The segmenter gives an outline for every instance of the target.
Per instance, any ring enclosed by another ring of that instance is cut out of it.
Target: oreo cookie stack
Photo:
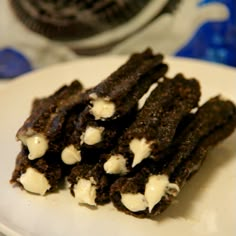
[[[70,184],[70,191],[78,203],[93,206],[104,204],[112,201],[115,207],[119,210],[137,217],[154,217],[166,209],[176,198],[186,182],[195,172],[199,170],[208,153],[213,147],[231,134],[236,129],[236,107],[233,102],[219,96],[213,97],[200,106],[199,102],[201,94],[199,82],[193,78],[187,78],[182,74],[178,74],[172,78],[167,78],[166,74],[168,67],[163,61],[163,55],[154,53],[148,49],[142,52],[134,54],[121,66],[104,80],[95,86],[85,90],[79,81],[75,81],[67,86],[62,87],[49,97],[37,99],[33,102],[31,113],[17,133],[17,138],[21,143],[21,150],[16,160],[15,170],[12,175],[11,182],[32,193],[44,195],[54,191],[60,188],[60,182],[66,179]],[[142,106],[139,103],[150,87],[156,85]]]

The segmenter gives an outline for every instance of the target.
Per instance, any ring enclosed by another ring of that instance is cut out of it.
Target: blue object
[[[178,56],[182,56],[196,58],[221,63],[232,66],[236,66],[236,0],[201,0],[198,5],[199,8],[203,7],[208,4],[220,3],[225,5],[229,12],[229,18],[223,21],[215,22],[208,21],[201,25],[197,31],[186,45],[175,54]]]
[[[30,63],[24,55],[18,51],[12,48],[5,48],[0,50],[0,78],[13,78],[17,76],[21,75],[32,70],[32,67]]]

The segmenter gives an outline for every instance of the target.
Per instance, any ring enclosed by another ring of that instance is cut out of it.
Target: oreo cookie
[[[123,24],[128,21],[140,12],[151,0],[142,0],[136,1],[130,0],[110,1],[112,0],[84,1],[66,1],[60,0],[50,1],[42,0],[38,1],[30,0],[10,0],[12,8],[19,19],[23,23],[34,32],[41,34],[51,39],[58,40],[67,40],[82,39],[93,36]]]

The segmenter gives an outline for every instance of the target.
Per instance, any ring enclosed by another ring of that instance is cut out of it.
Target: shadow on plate
[[[177,198],[177,202],[172,204],[169,208],[160,215],[154,218],[159,222],[165,221],[165,220],[181,218],[187,219],[191,219],[193,207],[195,202],[199,201],[201,199],[201,195],[205,192],[210,185],[213,180],[218,174],[219,170],[223,168],[235,158],[236,152],[236,148],[230,149],[226,147],[230,147],[228,142],[227,145],[221,144],[210,152],[207,157],[199,171],[195,174],[192,177],[186,184],[181,191]],[[236,133],[230,140],[230,144],[234,147],[233,140],[235,141],[236,137]],[[220,185],[219,188],[220,191]]]

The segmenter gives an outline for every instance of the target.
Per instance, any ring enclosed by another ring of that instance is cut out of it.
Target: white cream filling
[[[85,131],[83,135],[82,136],[82,143],[84,143],[88,145],[94,145],[102,141],[102,134],[104,130],[104,127],[94,127],[88,126]]]
[[[145,210],[148,206],[147,202],[144,195],[140,193],[135,194],[129,193],[124,193],[126,194],[121,194],[121,201],[124,206],[128,209],[133,212],[136,212]]]
[[[168,177],[167,175],[153,175],[151,176],[150,176],[147,183],[145,187],[145,191],[144,195],[148,203],[149,212],[151,212],[153,208],[161,199],[164,196],[168,193],[170,194],[174,194],[175,193],[169,190],[172,189],[176,190],[176,192],[179,192],[179,188],[178,185],[174,184],[169,182]]]
[[[133,212],[142,211],[146,209],[148,206],[149,212],[151,212],[153,208],[162,198],[163,197],[167,195],[171,195],[176,196],[180,190],[178,185],[173,183],[169,183],[168,176],[164,175],[153,175],[151,176],[150,176],[146,185],[144,195],[140,193],[132,194],[131,193],[121,194],[121,201],[124,206],[128,209]]]
[[[74,145],[70,145],[66,147],[65,147],[62,152],[61,154],[61,158],[64,163],[68,165],[71,165],[81,161],[81,155],[80,151],[75,148]]]
[[[89,180],[81,178],[81,180],[80,178],[75,186],[74,184],[74,188],[73,188],[76,200],[79,202],[77,203],[92,205],[92,206],[96,206],[95,197],[96,199],[96,186],[93,184],[96,184],[93,178]]]
[[[133,152],[134,156],[132,164],[132,167],[136,166],[138,164],[144,159],[148,157],[151,153],[151,142],[148,143],[146,139],[145,138],[139,139],[136,138],[132,139],[129,145],[130,150]]]
[[[51,186],[50,185],[48,182],[48,181],[44,175],[35,169],[31,167],[29,167],[24,174],[23,173],[19,179],[19,182],[23,185],[24,189],[32,193],[43,195],[49,190]]]
[[[95,100],[93,100],[91,101],[92,107],[91,106],[90,112],[95,118],[95,120],[103,119],[112,117],[115,113],[115,105],[113,102],[109,101],[109,98],[98,98],[96,94],[94,93],[89,96]]]
[[[27,137],[25,140],[25,144],[28,148],[29,152],[28,158],[31,160],[33,160],[42,157],[46,152],[48,148],[48,141],[44,135],[42,134],[36,134],[30,137]]]
[[[116,154],[118,155],[112,155],[104,164],[104,169],[106,173],[111,174],[119,174],[123,175],[127,173],[128,171],[128,169],[126,167],[126,161],[124,157],[120,154]]]

